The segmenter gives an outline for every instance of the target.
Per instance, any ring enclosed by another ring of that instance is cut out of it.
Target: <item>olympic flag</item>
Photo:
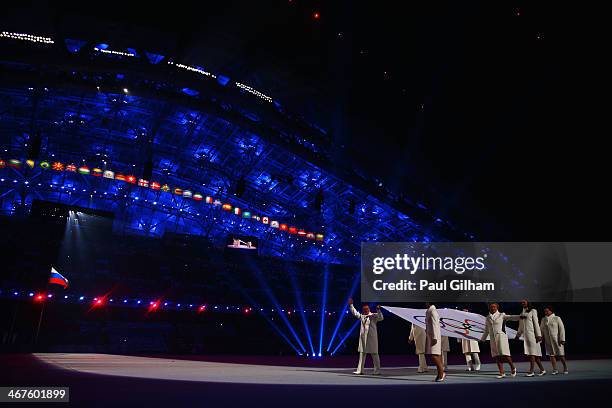
[[[441,335],[451,337],[463,339],[479,340],[484,332],[485,326],[485,317],[479,314],[452,309],[443,308],[438,310],[440,318]],[[383,308],[405,320],[422,328],[425,329],[425,309],[419,309],[383,306]],[[506,326],[506,333],[509,339],[514,339],[517,332],[513,329]]]

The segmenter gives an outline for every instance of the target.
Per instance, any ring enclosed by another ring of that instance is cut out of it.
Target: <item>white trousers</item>
[[[477,370],[479,370],[481,366],[481,363],[479,357],[479,353],[467,353],[465,354],[466,362],[468,368],[473,368]]]
[[[448,363],[448,352],[446,351],[444,351],[442,352],[443,368],[446,370]]]
[[[356,372],[360,374],[364,372],[366,356],[366,353],[359,353],[359,359],[358,366]],[[370,354],[372,357],[374,368],[374,373],[379,373],[381,368],[379,354],[372,354],[374,353]]]
[[[419,369],[421,370],[425,370],[428,368],[427,361],[425,355],[426,354],[418,354],[419,364]]]

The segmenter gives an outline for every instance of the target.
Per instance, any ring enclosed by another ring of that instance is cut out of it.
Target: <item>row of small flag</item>
[[[303,229],[273,220],[266,216],[257,215],[227,203],[222,203],[221,201],[210,196],[205,196],[199,193],[186,189],[174,187],[154,181],[145,180],[137,177],[95,167],[91,168],[86,165],[65,164],[61,162],[40,161],[38,165],[41,169],[46,170],[64,171],[121,181],[136,185],[143,188],[148,188],[152,190],[175,194],[186,199],[192,199],[196,201],[205,201],[205,203],[217,206],[221,206],[222,210],[231,212],[245,219],[251,219],[277,229],[312,240],[324,241],[324,234],[309,232]],[[32,169],[36,167],[36,161],[29,159],[24,161],[17,159],[11,159],[7,161],[0,159],[0,169],[7,167],[18,169],[22,169],[25,161],[25,166]]]

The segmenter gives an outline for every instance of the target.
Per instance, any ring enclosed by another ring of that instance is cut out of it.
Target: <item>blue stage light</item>
[[[339,318],[327,347],[327,352],[329,352],[332,346],[334,340],[342,323],[345,314],[348,314],[347,306],[348,300],[353,294],[356,290],[360,282],[360,273],[358,272],[355,276],[352,285],[345,302],[339,314]]]
[[[323,340],[325,319],[325,312],[327,296],[328,280],[329,268],[329,264],[326,264],[324,268],[323,285],[322,296],[321,313],[320,326],[319,347],[318,351],[319,356],[321,356],[323,344]]]
[[[334,355],[341,346],[347,339],[355,329],[355,328],[359,326],[360,322],[360,320],[356,320],[355,322],[348,331],[331,353],[330,355]]]

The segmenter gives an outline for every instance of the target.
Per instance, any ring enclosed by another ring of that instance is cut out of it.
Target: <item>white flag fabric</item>
[[[451,337],[463,339],[479,340],[484,332],[485,328],[485,317],[479,314],[453,309],[442,308],[444,309],[438,309],[440,319],[441,335]],[[383,308],[409,322],[425,329],[425,309],[419,309],[383,306]],[[517,331],[507,326],[506,326],[506,333],[509,339],[515,339]]]

